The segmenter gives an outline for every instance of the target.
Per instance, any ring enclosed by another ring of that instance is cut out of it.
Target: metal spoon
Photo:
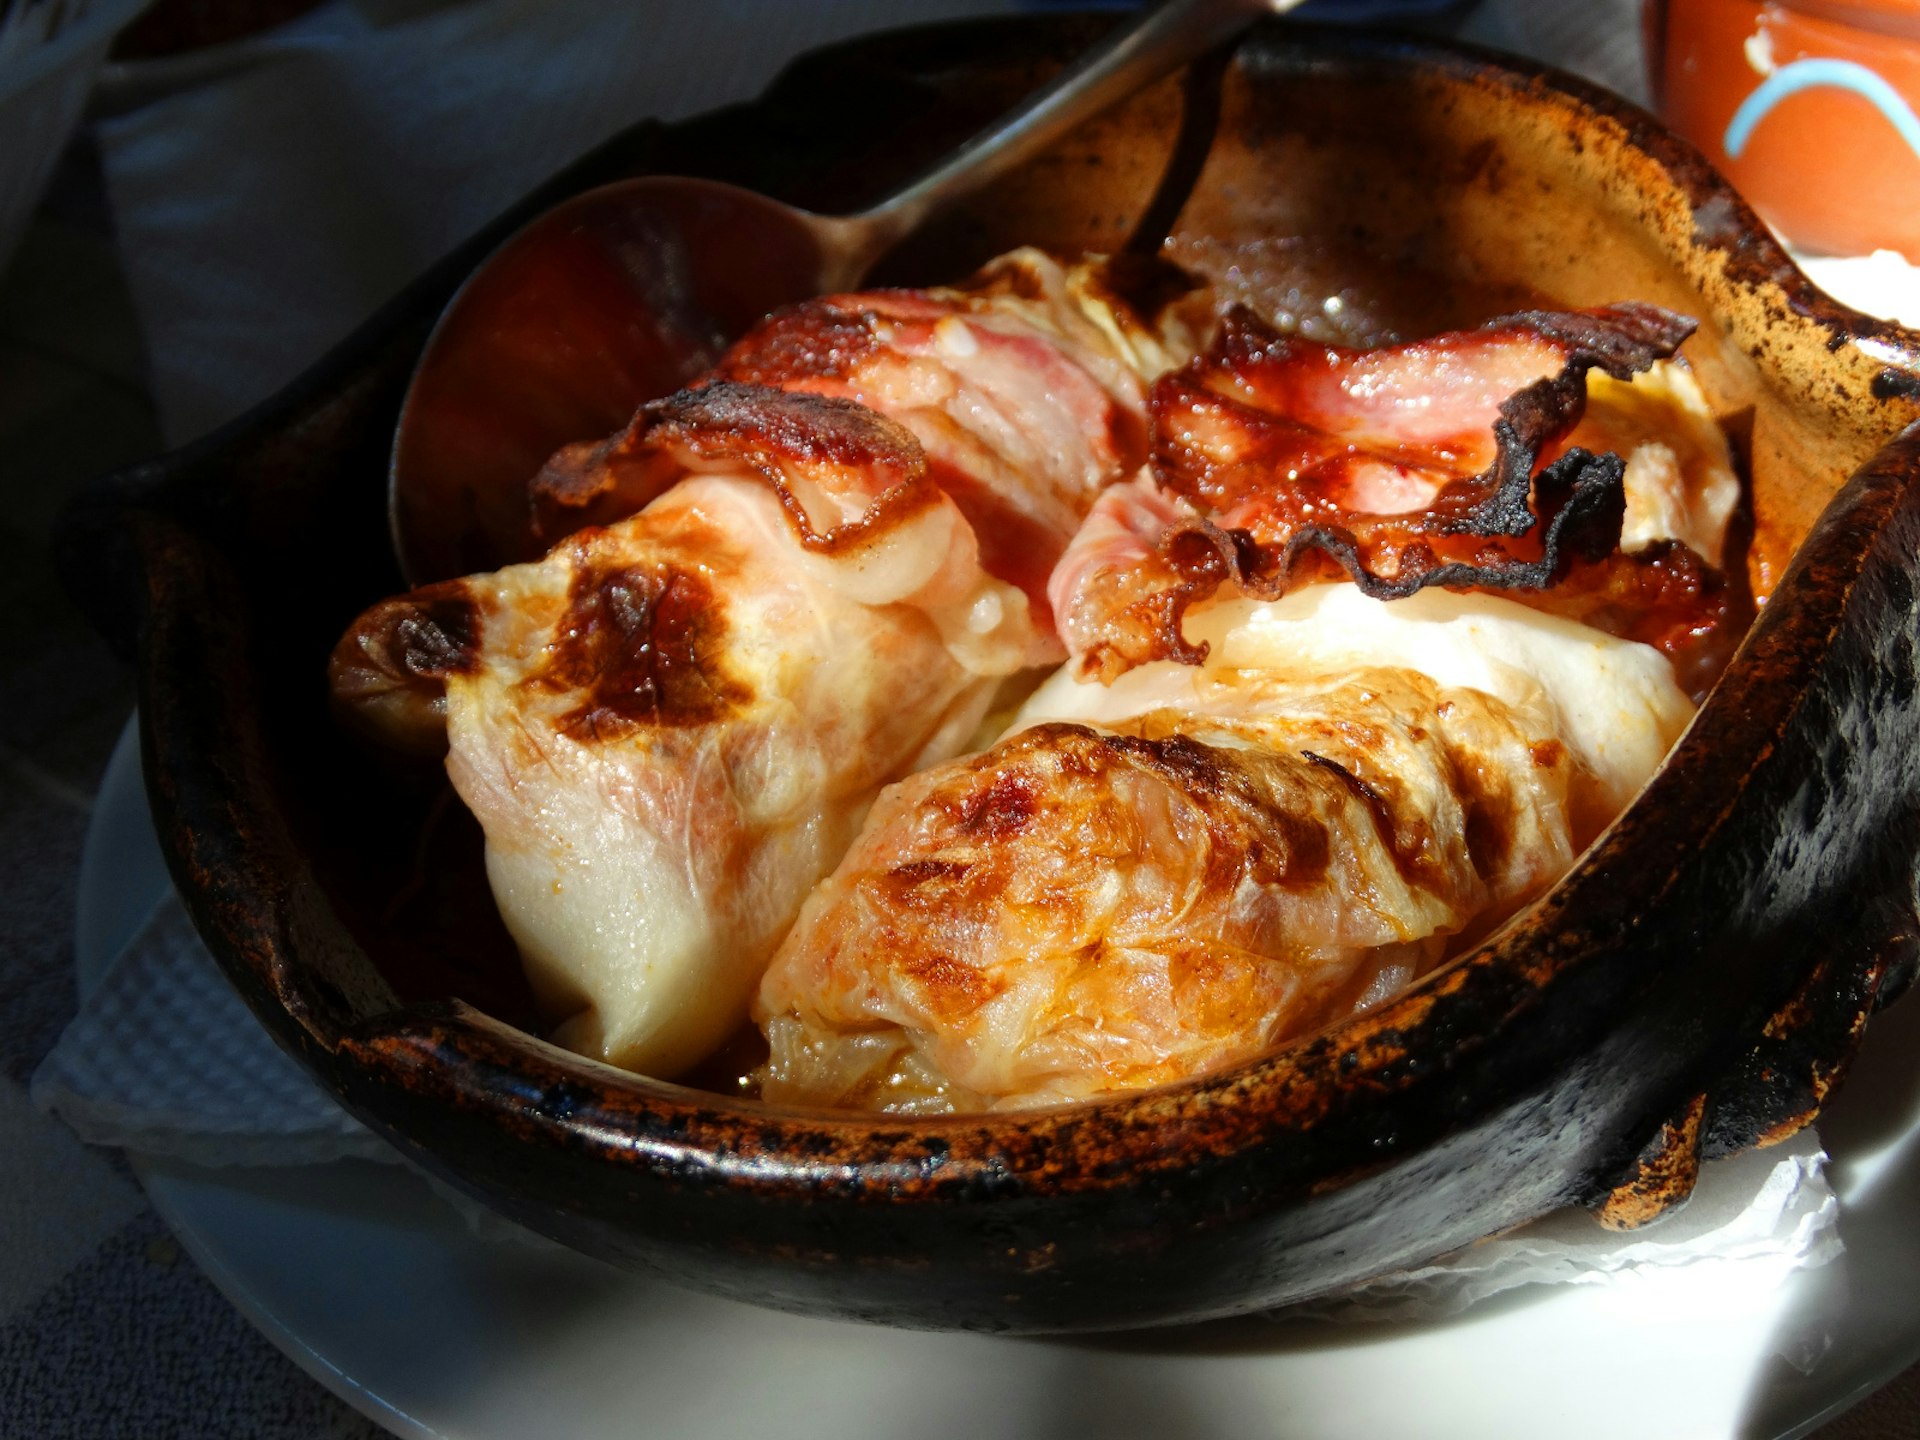
[[[721,182],[656,175],[617,182],[572,198],[530,223],[476,270],[452,301],[425,346],[400,416],[390,467],[390,517],[395,547],[407,580],[415,585],[534,557],[542,548],[530,532],[525,485],[560,445],[609,433],[626,424],[639,403],[674,391],[713,364],[731,339],[784,303],[855,287],[871,267],[938,208],[1017,167],[1085,120],[1237,33],[1260,14],[1289,11],[1302,0],[1167,0],[1107,40],[1019,107],[893,196],[854,216],[821,216]]]

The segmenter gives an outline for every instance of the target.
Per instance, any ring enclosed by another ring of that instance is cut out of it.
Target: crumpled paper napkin
[[[40,1109],[60,1116],[84,1141],[211,1166],[321,1163],[343,1158],[398,1160],[397,1153],[353,1118],[280,1048],[246,1006],[201,942],[177,896],[170,891],[118,956],[31,1079],[31,1096]]]
[[[87,1141],[211,1166],[321,1162],[344,1158],[399,1161],[397,1152],[354,1120],[268,1037],[193,931],[178,898],[169,893],[123,950],[32,1079],[32,1099]],[[1608,1232],[1584,1211],[1564,1210],[1420,1268],[1381,1278],[1352,1293],[1284,1311],[1289,1317],[1357,1321],[1438,1319],[1522,1284],[1607,1284],[1695,1265],[1741,1265],[1746,1282],[1776,1283],[1796,1269],[1821,1265],[1839,1255],[1838,1204],[1823,1175],[1826,1156],[1810,1128],[1783,1145],[1705,1165],[1695,1194],[1679,1212],[1639,1232]],[[534,1238],[442,1190],[485,1239]]]

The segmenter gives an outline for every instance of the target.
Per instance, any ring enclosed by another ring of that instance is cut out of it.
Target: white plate
[[[245,1315],[306,1369],[365,1413],[402,1434],[480,1440],[635,1434],[699,1437],[955,1437],[1301,1437],[1459,1436],[1477,1440],[1600,1437],[1796,1436],[1889,1378],[1920,1352],[1920,1036],[1920,996],[1877,1020],[1856,1074],[1825,1120],[1847,1258],[1759,1293],[1729,1282],[1729,1267],[1697,1267],[1663,1278],[1655,1307],[1645,1294],[1582,1286],[1537,1287],[1492,1301],[1447,1324],[1337,1327],[1255,1320],[1086,1341],[1014,1340],[894,1331],[780,1315],[671,1288],[566,1253],[478,1239],[423,1183],[398,1168],[355,1162],[282,1170],[216,1170],[146,1162],[140,1172],[154,1204],[202,1267]],[[76,945],[81,986],[89,989],[167,883],[139,782],[137,745],[129,726],[106,774],[82,863]],[[1776,1339],[1812,1328],[1832,1344],[1808,1375],[1777,1358]]]

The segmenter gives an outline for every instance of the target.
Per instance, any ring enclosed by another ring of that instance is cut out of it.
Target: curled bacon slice
[[[718,382],[702,388],[683,391],[641,407],[628,427],[605,440],[568,446],[553,457],[535,483],[535,495],[548,506],[571,507],[575,514],[638,511],[688,473],[747,467],[773,486],[802,543],[815,550],[832,550],[895,521],[929,496],[929,469],[920,447],[903,428],[859,403],[754,384]]]
[[[1233,313],[1209,353],[1154,385],[1153,499],[1141,484],[1106,494],[1052,579],[1051,597],[1068,644],[1085,672],[1109,677],[1152,658],[1197,663],[1206,653],[1180,633],[1184,611],[1229,585],[1254,598],[1274,599],[1300,580],[1345,576],[1377,599],[1403,598],[1426,586],[1489,589],[1672,649],[1720,653],[1712,638],[1725,630],[1726,590],[1710,566],[1678,545],[1620,554],[1624,460],[1575,448],[1553,452],[1581,418],[1591,369],[1624,380],[1673,353],[1695,322],[1646,304],[1622,304],[1584,312],[1523,312],[1479,329],[1366,352],[1279,335],[1243,311]]]

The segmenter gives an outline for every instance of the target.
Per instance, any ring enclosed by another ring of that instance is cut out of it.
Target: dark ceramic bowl
[[[578,1248],[758,1304],[907,1325],[1045,1330],[1129,1326],[1225,1315],[1338,1288],[1442,1253],[1569,1203],[1630,1224],[1685,1196],[1700,1159],[1780,1138],[1808,1120],[1849,1061],[1870,1012],[1911,978],[1920,757],[1915,655],[1920,529],[1919,338],[1848,312],[1812,291],[1740,201],[1695,155],[1640,112],[1571,80],[1481,54],[1273,25],[1221,62],[1141,96],[951,218],[894,270],[933,279],[1018,242],[1101,251],[1169,231],[1187,259],[1291,266],[1309,300],[1334,288],[1378,331],[1472,322],[1517,294],[1571,306],[1643,298],[1703,317],[1686,352],[1750,469],[1756,519],[1747,552],[1761,618],[1670,762],[1564,883],[1491,941],[1386,1008],[1214,1080],[1021,1116],[914,1119],[779,1110],[610,1070],[533,1038],[524,991],[477,868],[477,837],[436,774],[384,767],[335,734],[324,701],[325,656],[349,618],[401,585],[388,551],[383,484],[395,413],[423,337],[454,286],[506,229],[571,190],[643,170],[715,175],[830,208],[874,194],[998,110],[1091,38],[1092,20],[1028,20],[922,30],[844,45],[797,64],[760,103],[672,127],[640,127],[580,164],[425,278],[290,391],[206,443],[103,482],[68,519],[64,561],[72,586],[140,662],[146,775],[173,875],[207,941],[272,1033],[356,1113],[415,1160],[515,1219]]]

